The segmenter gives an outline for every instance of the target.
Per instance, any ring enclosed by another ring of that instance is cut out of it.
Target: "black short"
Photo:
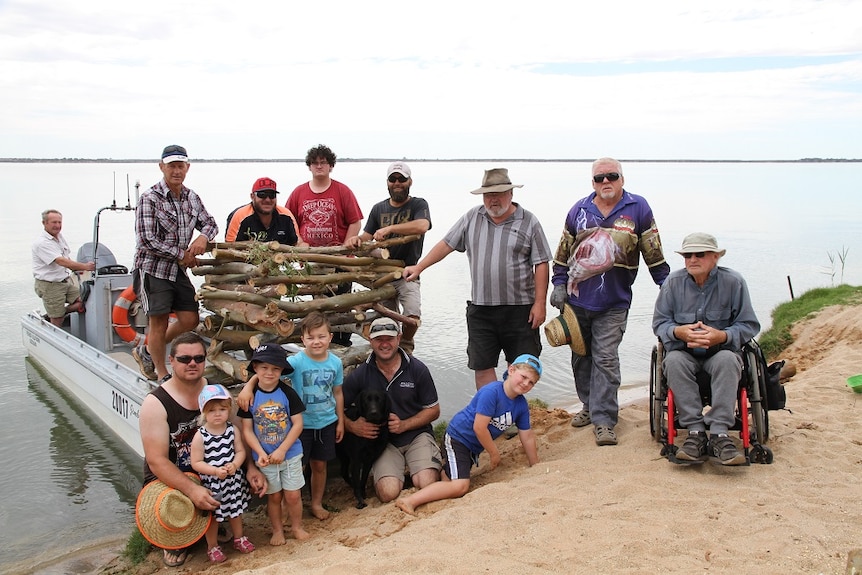
[[[542,347],[538,329],[533,329],[529,323],[530,305],[479,306],[468,302],[466,313],[468,336],[468,368],[478,371],[497,367],[501,350],[505,352],[505,359],[510,363],[520,355],[526,353],[539,357]]]
[[[159,278],[147,273],[141,272],[140,278],[143,282],[143,289],[136,288],[140,300],[148,316],[166,315],[178,311],[199,311],[199,305],[195,298],[196,291],[186,273],[181,271],[177,276],[176,282]]]
[[[300,437],[303,449],[303,465],[306,466],[310,459],[322,461],[330,461],[336,457],[335,434],[337,422],[334,422],[321,429],[312,429],[304,428]]]

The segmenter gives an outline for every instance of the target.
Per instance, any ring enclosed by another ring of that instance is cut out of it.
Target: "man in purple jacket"
[[[573,417],[572,425],[579,428],[593,423],[597,445],[617,445],[615,429],[619,408],[617,394],[621,379],[618,349],[625,331],[632,295],[631,287],[636,278],[641,253],[655,283],[661,285],[670,271],[663,255],[660,238],[650,206],[644,198],[625,191],[621,164],[613,158],[601,158],[594,161],[592,167],[593,193],[575,203],[567,215],[562,237],[554,258],[551,304],[562,310],[567,303],[573,306],[586,347],[586,356],[572,355],[572,367],[577,393],[584,409]]]

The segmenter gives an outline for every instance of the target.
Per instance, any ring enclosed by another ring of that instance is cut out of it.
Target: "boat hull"
[[[103,422],[125,443],[143,458],[143,451],[140,434],[139,419],[142,402],[152,387],[152,383],[144,379],[134,370],[108,354],[98,350],[70,333],[46,321],[36,312],[31,312],[21,319],[23,345],[30,358],[42,367],[45,372],[76,397],[98,418]]]

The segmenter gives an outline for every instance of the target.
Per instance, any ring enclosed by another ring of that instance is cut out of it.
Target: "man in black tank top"
[[[185,494],[201,510],[211,512],[219,507],[219,503],[208,489],[190,479],[184,472],[191,471],[190,444],[198,427],[197,418],[199,414],[198,397],[207,382],[203,375],[205,360],[205,348],[203,340],[194,332],[186,332],[173,340],[169,355],[173,376],[145,397],[140,414],[140,430],[145,457],[144,462],[144,484],[157,479]],[[266,489],[266,480],[255,465],[250,464],[247,475],[252,491],[258,494]],[[179,566],[186,560],[186,550],[164,550],[164,561],[166,565]]]

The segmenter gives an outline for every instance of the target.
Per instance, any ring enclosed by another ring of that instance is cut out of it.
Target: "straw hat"
[[[573,352],[581,356],[586,355],[586,347],[581,332],[578,320],[573,309],[569,304],[565,304],[563,311],[559,316],[553,319],[544,326],[546,338],[552,347],[557,347],[568,343]]]
[[[137,526],[146,540],[159,548],[173,550],[185,548],[199,540],[205,533],[212,519],[212,514],[198,510],[190,499],[180,491],[168,486],[160,480],[155,480],[144,486],[137,499],[135,513]],[[200,479],[196,474],[187,472],[186,475],[200,485]]]

